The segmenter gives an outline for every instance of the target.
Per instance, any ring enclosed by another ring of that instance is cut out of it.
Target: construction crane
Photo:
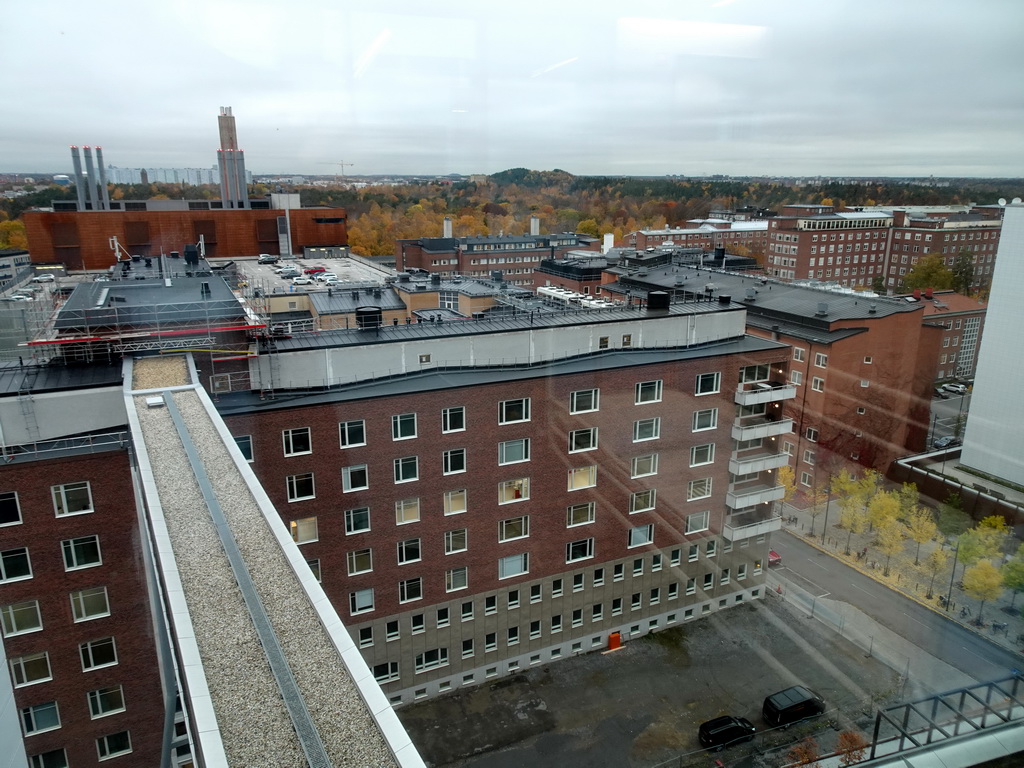
[[[319,164],[331,165],[340,167],[340,174],[336,173],[335,178],[336,181],[339,181],[339,177],[340,175],[340,180],[344,180],[345,171],[345,167],[354,165],[353,163],[349,163],[342,161],[338,162],[323,162]]]

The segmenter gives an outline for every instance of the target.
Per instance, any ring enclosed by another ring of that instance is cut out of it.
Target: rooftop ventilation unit
[[[827,316],[828,312],[828,304],[825,302],[819,302],[817,306],[817,311],[815,316],[819,317],[823,317]]]

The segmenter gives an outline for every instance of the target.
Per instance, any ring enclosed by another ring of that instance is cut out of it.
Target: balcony
[[[727,506],[734,510],[744,509],[755,505],[777,501],[783,499],[785,495],[785,487],[772,481],[766,482],[758,480],[752,482],[734,485],[727,493],[726,502]]]
[[[734,455],[729,461],[729,471],[735,475],[747,475],[779,468],[788,464],[790,457],[784,453],[761,451],[753,452],[747,451],[740,457]]]
[[[745,419],[743,424],[737,423],[733,425],[731,435],[734,440],[748,440],[778,436],[792,433],[793,419],[788,419],[771,420],[762,418],[760,419]]]
[[[764,535],[782,528],[782,516],[767,507],[733,513],[727,517],[723,530],[723,537],[729,541],[738,541]]]
[[[796,398],[796,389],[794,385],[775,383],[759,382],[740,386],[735,393],[735,402],[742,406],[751,406],[777,402]]]

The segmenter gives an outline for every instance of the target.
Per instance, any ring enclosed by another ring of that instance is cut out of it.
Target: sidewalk
[[[941,542],[932,541],[924,543],[920,549],[920,565],[915,565],[916,542],[910,541],[901,553],[891,557],[889,564],[889,576],[884,576],[884,558],[873,553],[874,532],[852,533],[838,527],[838,506],[833,500],[827,530],[824,529],[825,516],[821,515],[812,523],[812,516],[797,504],[783,503],[784,531],[800,538],[861,572],[918,602],[940,612],[965,627],[1012,651],[1021,652],[1024,638],[1024,619],[1020,609],[1024,607],[1024,598],[1014,602],[1013,592],[1006,589],[998,600],[988,602],[983,606],[980,626],[976,623],[981,606],[958,587],[962,578],[963,563],[956,563],[956,581],[951,585],[952,553],[948,565],[933,578],[923,566],[929,554],[940,546],[949,549]],[[850,555],[845,554],[848,540]],[[949,609],[944,605],[948,595]],[[932,596],[928,597],[930,584]]]

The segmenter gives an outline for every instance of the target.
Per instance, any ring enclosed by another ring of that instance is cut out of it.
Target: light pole
[[[959,544],[960,542],[958,537],[954,553],[954,559],[946,602],[945,609],[949,613],[951,602],[951,598],[955,575],[955,571],[957,564]]]
[[[829,479],[828,485],[826,488],[826,507],[822,532],[822,545],[825,546],[827,528],[827,524],[829,513],[831,497],[831,490],[832,476],[830,473],[828,477]]]

